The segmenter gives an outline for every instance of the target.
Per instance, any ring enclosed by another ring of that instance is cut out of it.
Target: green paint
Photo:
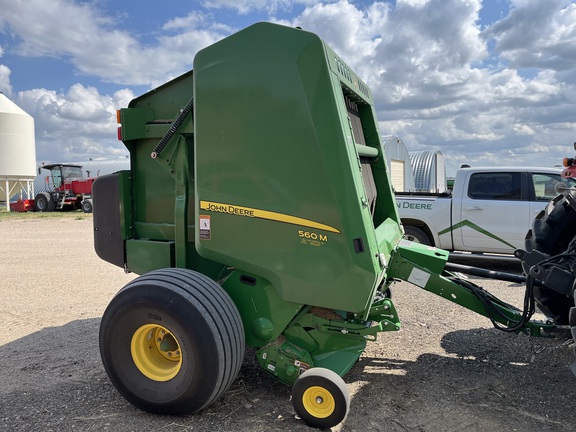
[[[505,244],[511,248],[515,250],[515,246],[507,242],[501,238],[493,234],[481,227],[466,219],[458,223],[443,230],[438,232],[438,236],[439,235],[445,234],[463,227],[468,227],[489,237],[500,242]]]

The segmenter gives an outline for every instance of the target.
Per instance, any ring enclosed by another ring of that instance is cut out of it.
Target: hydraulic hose
[[[449,271],[456,272],[492,279],[496,279],[511,282],[525,284],[527,280],[525,276],[514,274],[495,271],[482,268],[447,262],[444,268]],[[538,286],[542,286],[541,282],[534,279],[533,284]]]
[[[490,295],[483,289],[468,281],[452,278],[454,282],[469,289],[480,301],[484,306],[488,317],[496,329],[506,332],[516,332],[522,329],[535,312],[535,304],[533,287],[542,283],[530,276],[524,276],[494,271],[486,269],[451,263],[446,263],[445,269],[454,272],[458,272],[481,277],[526,284],[523,306],[519,320],[514,322],[496,308],[496,304],[512,310],[519,310],[513,306],[499,300]],[[497,316],[508,322],[507,326],[501,325],[496,320]]]

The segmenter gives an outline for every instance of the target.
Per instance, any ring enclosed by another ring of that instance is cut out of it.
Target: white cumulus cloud
[[[45,57],[66,62],[80,84],[86,76],[127,88],[109,96],[94,86],[71,83],[63,90],[37,88],[12,91],[11,71],[1,55],[9,50],[5,44],[0,49],[0,91],[16,93],[19,105],[36,118],[38,154],[45,159],[54,154],[75,159],[125,153],[122,144],[115,141],[114,109],[125,105],[134,96],[130,86],[156,86],[190,69],[196,51],[238,30],[238,13],[242,22],[265,19],[318,33],[372,89],[382,136],[397,135],[413,150],[440,149],[445,155],[451,175],[459,164],[499,163],[509,160],[524,164],[555,165],[568,152],[576,134],[576,121],[573,113],[576,100],[576,4],[568,0],[508,0],[504,15],[492,23],[480,23],[482,9],[498,3],[487,0],[399,0],[395,1],[311,0],[204,0],[179,9],[179,14],[166,19],[143,35],[126,27],[130,16],[105,14],[101,1],[85,2],[70,0],[0,0],[0,34],[9,35],[11,55]]]
[[[75,84],[65,93],[59,93],[53,90],[37,89],[19,92],[17,96],[17,103],[21,107],[35,119],[36,139],[36,151],[38,160],[55,161],[86,160],[90,158],[104,157],[113,158],[127,154],[125,147],[122,143],[116,140],[116,110],[126,105],[135,95],[129,90],[121,90],[111,96],[101,95],[94,87],[85,87],[80,84]]]

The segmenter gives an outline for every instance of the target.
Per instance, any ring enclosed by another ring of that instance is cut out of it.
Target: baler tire
[[[220,285],[204,275],[190,270],[170,268],[152,271],[128,283],[112,300],[103,315],[100,327],[100,351],[105,370],[117,390],[136,407],[149,412],[174,415],[192,414],[210,405],[228,389],[236,378],[243,360],[245,347],[243,324],[236,305]]]
[[[433,243],[429,237],[422,229],[411,225],[407,225],[403,227],[405,232],[404,238],[411,241],[425,245],[430,245]]]
[[[41,192],[36,195],[34,199],[34,203],[36,211],[41,212],[51,212],[55,211],[56,207],[55,203],[52,199],[50,194],[46,192]]]
[[[350,404],[350,398],[348,389],[346,384],[340,376],[331,370],[319,367],[314,367],[301,374],[294,384],[292,391],[292,404],[297,415],[309,426],[321,429],[327,429],[337,425],[342,422],[348,413]]]
[[[527,251],[537,250],[552,256],[560,254],[566,250],[570,242],[576,235],[576,212],[564,195],[557,195],[534,219],[532,228],[527,237],[525,243]],[[573,297],[568,297],[548,287],[534,286],[534,296],[538,309],[555,323],[559,325],[568,325],[568,315],[570,310],[574,305]]]

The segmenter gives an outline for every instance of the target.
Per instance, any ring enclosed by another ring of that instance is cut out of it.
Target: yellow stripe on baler
[[[200,201],[200,209],[206,211],[229,214],[234,215],[269,220],[307,227],[310,228],[318,229],[330,232],[340,234],[339,230],[331,226],[303,218],[275,212],[223,203],[207,201]]]

